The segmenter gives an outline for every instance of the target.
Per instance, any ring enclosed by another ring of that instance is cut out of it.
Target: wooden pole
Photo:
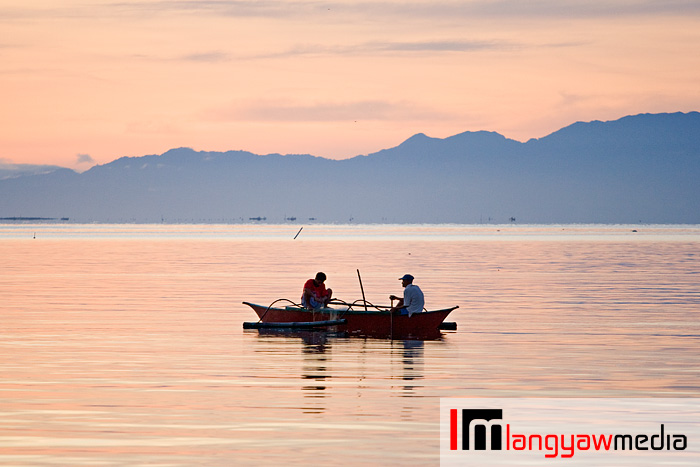
[[[391,307],[389,311],[390,315],[390,336],[393,344],[393,301],[394,301],[392,297],[391,302]]]
[[[362,294],[365,311],[368,311],[367,306],[367,302],[366,300],[362,282],[359,269],[357,269],[357,272],[360,285]]]

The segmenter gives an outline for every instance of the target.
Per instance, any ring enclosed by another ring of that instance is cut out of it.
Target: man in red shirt
[[[318,272],[314,279],[310,279],[304,284],[301,302],[304,307],[310,309],[315,309],[328,306],[328,302],[331,300],[332,294],[332,289],[326,289],[324,283],[326,279],[326,275],[322,272]]]

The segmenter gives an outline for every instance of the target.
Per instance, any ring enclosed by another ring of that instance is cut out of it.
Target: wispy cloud
[[[318,2],[296,1],[236,0],[204,0],[200,1],[188,0],[170,0],[115,2],[105,6],[123,13],[154,14],[181,12],[186,12],[190,14],[214,14],[218,16],[255,17],[283,17],[303,15],[321,8],[323,4]]]
[[[334,45],[315,43],[293,45],[283,50],[254,54],[241,54],[218,51],[209,51],[193,52],[182,55],[170,56],[163,56],[140,54],[130,55],[132,59],[169,62],[174,61],[182,61],[196,63],[223,63],[238,60],[249,60],[323,56],[353,56],[391,54],[456,53],[462,53],[505,50],[509,51],[533,47],[567,47],[581,45],[572,43],[564,43],[537,45],[504,41],[485,41],[456,39],[452,40],[444,40],[406,41],[371,41],[354,44]]]
[[[360,47],[371,51],[384,52],[421,52],[425,51],[430,52],[463,52],[483,50],[487,49],[491,50],[496,49],[511,48],[515,45],[502,42],[482,41],[447,40],[441,41],[423,41],[401,42],[375,42],[367,43],[365,47]]]
[[[429,0],[364,2],[346,1],[325,2],[293,0],[289,1],[180,1],[146,2],[151,5],[159,4],[167,9],[185,9],[189,11],[209,12],[229,16],[294,17],[313,15],[323,15],[330,21],[335,21],[339,15],[348,15],[374,18],[388,16],[395,18],[406,17],[433,18],[442,17],[446,18],[484,16],[517,17],[565,17],[570,18],[616,16],[656,15],[663,14],[675,15],[700,14],[700,4],[694,0],[671,0],[661,2],[657,0],[542,0],[526,2],[519,0],[433,1]]]
[[[461,2],[455,1],[421,2],[415,9],[427,15],[455,16],[460,17],[475,16],[513,18],[585,18],[631,16],[668,14],[675,15],[700,14],[700,4],[693,0],[673,0],[665,2],[661,2],[654,0],[595,0],[591,1],[571,0],[539,0],[526,2],[518,0],[502,0],[488,1],[480,0],[476,1]]]
[[[216,51],[214,52],[207,52],[193,53],[180,56],[178,60],[188,61],[193,62],[210,63],[223,62],[230,61],[232,58],[230,54],[223,52]]]
[[[310,104],[288,103],[260,101],[234,104],[225,108],[214,109],[206,113],[208,119],[220,121],[315,122],[344,121],[379,121],[383,120],[402,121],[410,121],[418,118],[423,119],[428,118],[436,120],[453,118],[454,115],[408,102],[393,102],[374,100],[351,102],[329,102]]]
[[[218,51],[195,51],[184,54],[147,54],[141,53],[128,55],[127,59],[138,60],[148,62],[187,62],[204,64],[226,62],[240,58],[229,53]]]
[[[329,16],[350,14],[371,17],[379,15],[432,17],[441,16],[447,17],[480,15],[514,17],[530,16],[587,17],[630,15],[650,15],[665,14],[680,15],[700,13],[700,4],[695,0],[669,0],[665,1],[651,0],[538,0],[534,1],[510,0],[440,1],[440,0],[357,2],[349,0],[325,2],[321,1],[239,0],[163,0],[154,1],[114,2],[109,7],[123,10],[137,10],[142,13],[149,13],[183,11],[194,13],[207,13],[230,16],[285,17],[296,17],[316,14]]]
[[[318,15],[330,21],[348,21],[358,17],[379,20],[386,16],[396,20],[402,18],[441,18],[445,19],[491,17],[514,18],[584,18],[653,15],[700,15],[700,3],[696,0],[537,0],[533,1],[511,0],[434,1],[430,0],[404,1],[356,1],[260,0],[138,0],[95,4],[68,1],[57,7],[0,7],[0,21],[42,17],[114,17],[136,17],[140,18],[182,13],[190,15],[212,15],[229,17],[290,18],[312,18]]]
[[[19,177],[22,176],[43,174],[52,172],[60,168],[60,167],[52,165],[39,165],[15,163],[5,158],[0,158],[0,180]]]
[[[297,45],[282,51],[245,57],[254,59],[265,58],[277,58],[299,56],[328,55],[373,55],[385,53],[389,54],[406,53],[475,52],[487,50],[510,50],[525,47],[521,44],[501,41],[451,40],[427,40],[425,41],[373,41],[356,44],[344,45],[311,44]]]

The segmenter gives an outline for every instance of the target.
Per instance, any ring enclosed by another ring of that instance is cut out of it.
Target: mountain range
[[[700,112],[660,114],[642,114],[605,122],[578,122],[540,139],[519,142],[490,131],[466,132],[442,139],[417,134],[393,148],[344,160],[334,160],[308,155],[257,155],[246,151],[208,152],[184,148],[173,149],[163,154],[121,158],[81,173],[63,168],[44,168],[35,175],[24,165],[24,173],[3,174],[0,184],[0,218],[21,217],[70,218],[71,222],[250,222],[252,218],[271,223],[285,222],[436,223],[700,223]]]

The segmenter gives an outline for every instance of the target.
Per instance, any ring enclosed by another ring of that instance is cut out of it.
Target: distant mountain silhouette
[[[512,218],[524,223],[700,223],[700,112],[685,113],[636,115],[609,122],[575,123],[548,136],[522,143],[492,132],[467,132],[439,140],[419,133],[394,148],[339,161],[304,155],[256,155],[245,151],[201,152],[186,148],[173,149],[161,155],[121,158],[79,174],[67,169],[0,180],[0,216],[68,217],[75,222],[239,222],[261,217],[267,222],[282,222],[292,216],[302,223],[313,217],[317,222],[371,222],[454,223],[507,222]]]

